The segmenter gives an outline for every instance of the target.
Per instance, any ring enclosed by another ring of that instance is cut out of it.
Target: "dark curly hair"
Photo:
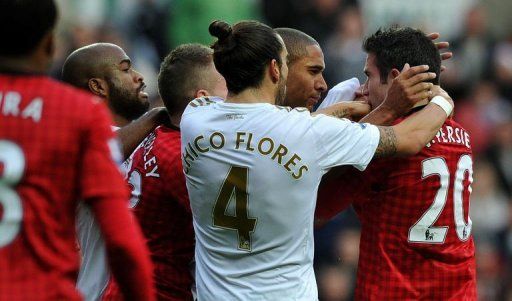
[[[436,78],[430,81],[435,84],[439,84],[439,79],[441,64],[440,54],[434,43],[422,31],[408,27],[393,27],[386,29],[380,29],[372,35],[366,38],[363,44],[363,48],[367,53],[376,55],[376,62],[380,75],[381,83],[386,83],[389,72],[394,68],[401,70],[407,62],[410,66],[425,65],[429,65],[429,72],[436,72]]]

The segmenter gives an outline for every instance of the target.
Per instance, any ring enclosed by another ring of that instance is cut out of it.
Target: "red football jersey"
[[[469,211],[472,176],[472,155],[469,134],[458,124],[449,118],[434,139],[417,155],[403,158],[377,159],[362,173],[346,175],[342,183],[333,181],[320,189],[317,217],[323,219],[352,202],[362,224],[356,294],[356,300],[476,300],[476,276],[474,243],[471,234],[472,223],[469,217]]]
[[[132,193],[130,207],[132,207],[144,233],[154,266],[154,276],[158,300],[192,300],[191,287],[193,282],[191,273],[194,254],[194,234],[192,222],[192,217],[181,160],[181,143],[179,130],[161,126],[156,129],[145,139],[134,153],[128,175],[128,180]],[[107,291],[104,300],[119,300],[116,284],[110,283]]]
[[[79,199],[87,201],[91,199],[117,201],[128,198],[119,170],[113,162],[108,142],[113,136],[109,127],[110,121],[106,108],[88,94],[40,75],[2,75],[0,77],[0,300],[82,300],[75,288],[79,259],[76,247],[75,224],[76,206]]]

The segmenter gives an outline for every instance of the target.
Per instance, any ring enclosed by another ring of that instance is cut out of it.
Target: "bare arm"
[[[125,126],[121,128],[117,131],[117,136],[122,146],[123,160],[126,160],[145,137],[156,127],[164,122],[169,119],[166,108],[160,107],[151,110],[136,120]]]
[[[381,137],[377,149],[375,153],[375,157],[384,157],[397,155],[402,156],[412,155],[418,153],[435,135],[448,117],[443,109],[436,104],[430,102],[426,107],[410,116],[402,122],[392,127],[379,127]],[[449,102],[453,105],[452,99],[448,99]]]
[[[347,118],[351,120],[359,120],[363,116],[364,116],[370,112],[370,106],[367,102],[363,101],[359,101],[355,100],[356,101],[344,102],[339,102],[328,107],[319,110],[311,114],[313,116],[321,114],[332,116],[338,118]]]

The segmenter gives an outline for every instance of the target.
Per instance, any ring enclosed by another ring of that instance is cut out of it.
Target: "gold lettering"
[[[185,153],[183,155],[183,162],[187,165],[185,166],[190,167],[190,164],[187,159],[191,159],[189,160],[193,161],[195,160],[190,154],[186,146],[185,151]]]
[[[217,150],[222,148],[223,147],[225,143],[225,139],[222,133],[218,132],[214,132],[210,137],[210,143],[212,148],[217,149]],[[214,141],[214,137],[216,136],[220,137],[221,142],[220,145],[215,145]]]
[[[189,143],[187,144],[190,150],[197,159],[198,155],[197,152],[193,149],[191,144]]]
[[[305,171],[308,171],[308,167],[305,165],[304,165],[300,167],[298,171],[298,174],[292,173],[292,177],[297,180],[301,178],[303,174],[303,169],[305,173]]]
[[[296,160],[300,161],[301,159],[301,157],[296,154],[293,154],[293,155],[284,166],[285,168],[286,169],[291,172],[292,171],[290,167],[290,165],[295,166],[296,164]]]
[[[239,149],[240,145],[240,143],[242,143],[246,141],[241,137],[246,135],[246,133],[242,132],[237,132],[236,144],[235,149]]]
[[[200,139],[204,139],[204,136],[202,135],[199,136],[194,139],[194,145],[197,150],[202,153],[208,152],[209,150],[209,148],[204,148],[204,149],[199,146],[199,141]]]
[[[274,143],[271,138],[265,137],[261,139],[258,145],[258,149],[259,151],[262,155],[266,155],[270,154],[273,150],[274,146]],[[269,149],[266,151],[263,150],[263,143],[265,142],[268,141],[269,143]]]
[[[253,135],[254,134],[250,133],[249,134],[247,145],[246,150],[250,151],[254,151],[254,149],[251,145]]]
[[[283,156],[285,156],[288,152],[288,150],[284,145],[280,144],[276,150],[272,157],[272,160],[275,160],[277,156],[277,162],[280,164],[282,164],[282,160]]]

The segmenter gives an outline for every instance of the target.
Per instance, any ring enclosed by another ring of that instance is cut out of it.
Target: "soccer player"
[[[335,166],[349,164],[363,170],[373,157],[416,154],[432,138],[446,119],[452,105],[448,100],[438,98],[405,122],[392,127],[378,127],[320,115],[312,117],[306,108],[292,109],[278,106],[284,99],[287,75],[287,52],[282,40],[274,30],[259,22],[247,21],[237,23],[232,27],[223,21],[215,21],[209,26],[210,33],[219,39],[213,46],[215,67],[224,76],[229,90],[225,103],[202,98],[192,101],[185,110],[180,123],[182,159],[192,209],[194,229],[196,234],[196,286],[199,300],[316,300],[318,296],[312,264],[313,254],[313,214],[318,186],[322,175]],[[396,86],[408,85],[407,93],[415,93],[418,100],[428,97],[431,84],[421,82],[436,75],[426,72],[427,66],[416,66],[406,70],[393,81],[388,97],[371,115],[398,115],[413,105],[402,105],[408,98],[396,91]]]
[[[198,44],[184,44],[175,49],[163,60],[158,79],[159,92],[170,115],[170,124],[160,126],[151,133],[134,153],[128,176],[132,192],[131,206],[141,226],[149,247],[155,270],[154,276],[159,300],[173,300],[177,301],[192,300],[191,288],[193,283],[192,275],[194,254],[194,234],[190,207],[181,160],[180,124],[181,116],[188,103],[195,98],[206,96],[213,101],[218,96],[221,100],[227,96],[226,80],[215,70],[211,49]],[[106,299],[115,299],[116,291],[114,284],[107,289]]]
[[[340,178],[332,178],[319,190],[316,218],[325,221],[352,202],[362,224],[356,294],[357,300],[476,300],[476,289],[474,245],[471,233],[472,223],[469,217],[469,196],[473,179],[471,143],[468,132],[451,118],[448,118],[436,135],[416,156],[404,158],[374,160],[364,173],[351,173]],[[434,44],[420,31],[409,28],[392,28],[378,31],[364,41],[364,49],[368,54],[364,71],[368,77],[363,90],[373,108],[377,108],[383,100],[393,79],[401,73],[397,70],[405,61],[414,64],[428,64],[431,70],[440,75],[440,56]],[[396,121],[396,125],[407,122],[426,107],[427,102],[421,102],[405,117]],[[440,79],[436,77],[433,81],[437,85]]]
[[[50,64],[54,48],[54,28],[58,12],[53,0],[3,0],[0,5],[0,31],[3,41],[0,47],[0,300],[82,300],[81,294],[74,288],[78,270],[79,258],[75,242],[75,212],[79,199],[91,206],[104,235],[112,271],[121,284],[125,300],[154,300],[151,278],[151,264],[139,227],[134,224],[126,207],[127,195],[122,177],[112,159],[112,154],[116,144],[109,126],[110,119],[103,104],[89,94],[55,81],[45,75]]]
[[[293,108],[300,107],[305,107],[312,112],[320,99],[322,94],[327,90],[327,85],[323,77],[323,72],[325,68],[324,56],[321,47],[315,39],[303,32],[292,28],[275,28],[276,32],[280,35],[284,42],[289,54],[287,89],[284,104]],[[339,118],[344,118],[359,119],[365,115],[370,111],[370,107],[366,101],[357,100],[350,102],[343,102],[330,107],[337,110],[318,110],[315,112],[333,115]],[[435,44],[438,49],[443,49],[448,47],[448,42],[439,42]],[[441,55],[444,60],[451,58],[452,52],[446,52]],[[433,40],[438,39],[440,34],[432,33],[427,36]],[[352,100],[350,99],[340,99],[343,100]]]
[[[96,43],[77,49],[68,56],[63,66],[62,77],[64,81],[76,87],[89,91],[102,99],[109,108],[117,129],[116,133],[123,147],[124,158],[128,157],[136,147],[160,122],[167,113],[163,108],[154,109],[141,117],[147,110],[149,105],[148,96],[144,91],[145,85],[143,76],[133,69],[130,59],[122,48],[116,45],[108,43]],[[77,287],[88,300],[94,300],[100,298],[103,294],[109,279],[108,267],[105,254],[105,248],[100,230],[88,206],[80,204],[77,215],[77,229],[80,247],[83,258],[77,282]],[[127,159],[122,166],[125,174],[129,168],[131,159]]]
[[[148,94],[144,92],[145,85],[143,76],[132,67],[132,62],[124,50],[115,44],[105,43],[95,43],[77,49],[68,56],[63,66],[62,75],[63,81],[88,91],[101,98],[107,105],[113,117],[115,126],[119,128],[116,132],[122,147],[124,159],[128,158],[142,140],[159,124],[167,118],[167,112],[162,108],[156,108],[147,113],[149,105]]]

